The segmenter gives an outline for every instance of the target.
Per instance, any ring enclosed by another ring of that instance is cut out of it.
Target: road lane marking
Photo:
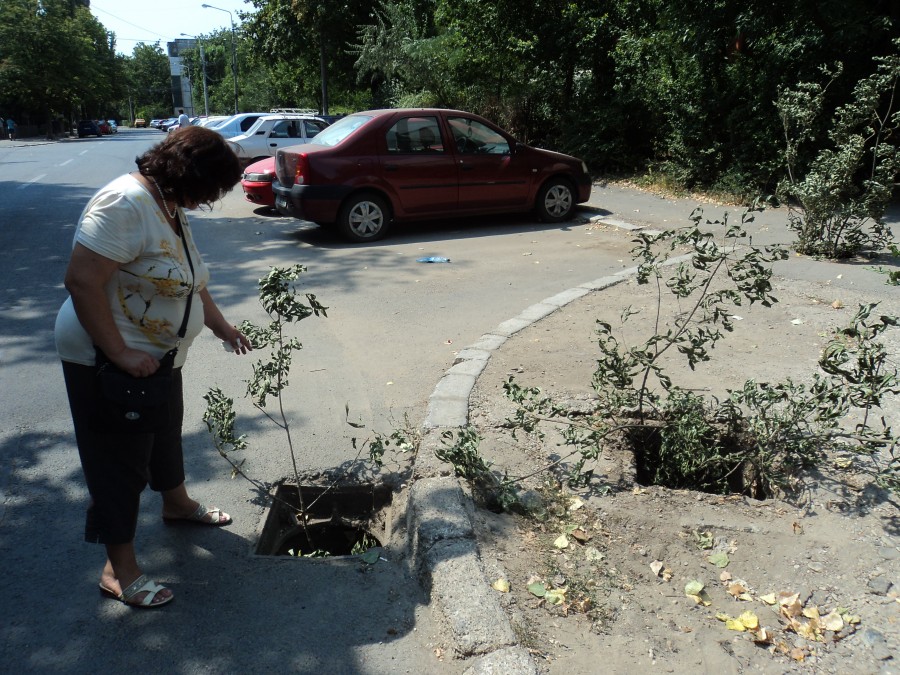
[[[17,187],[18,190],[22,190],[30,185],[39,181],[47,175],[42,173],[41,175],[37,176],[31,180]]]
[[[73,161],[71,158],[67,160],[58,165],[59,166],[61,167],[64,166]]]
[[[89,151],[86,149],[79,153],[79,155],[83,155],[87,153]]]

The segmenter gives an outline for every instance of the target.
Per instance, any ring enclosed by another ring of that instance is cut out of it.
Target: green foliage
[[[71,119],[82,111],[93,117],[104,117],[113,110],[113,102],[122,96],[123,65],[116,56],[114,39],[85,7],[63,0],[44,0],[39,3],[29,0],[4,0],[0,6],[0,110],[18,119],[19,123],[45,124],[61,115]]]
[[[900,458],[897,453],[898,438],[880,412],[885,398],[900,393],[900,373],[879,337],[900,323],[897,317],[883,315],[873,319],[875,305],[861,306],[851,323],[826,346],[810,386],[788,380],[773,385],[749,380],[725,401],[709,400],[676,385],[663,354],[676,351],[692,370],[709,359],[709,353],[731,328],[731,308],[745,301],[768,306],[777,301],[771,294],[771,264],[787,255],[782,248],[760,249],[744,243],[744,224],[753,217],[747,211],[738,227],[727,221],[707,223],[722,239],[700,229],[701,213],[693,213],[694,226],[666,233],[640,236],[633,254],[638,263],[638,282],[656,284],[658,301],[651,334],[628,345],[609,322],[597,322],[599,357],[591,382],[596,395],[589,411],[569,409],[534,387],[523,387],[510,378],[505,385],[506,394],[518,407],[506,424],[513,431],[542,435],[543,424],[556,425],[569,452],[543,470],[553,470],[567,462],[570,486],[590,485],[594,463],[610,443],[625,444],[636,456],[638,481],[719,493],[740,492],[759,498],[793,488],[801,470],[819,465],[829,453],[847,454],[858,469],[869,473],[880,486],[900,491]],[[676,304],[680,312],[667,324],[661,308]],[[625,307],[620,318],[623,327],[636,312]],[[688,260],[671,257],[687,247]]]
[[[130,95],[132,99],[137,117],[142,117],[146,120],[168,116],[171,110],[171,88],[168,58],[158,44],[150,45],[139,42],[134,48],[131,58],[127,62],[127,69]]]
[[[297,337],[290,337],[285,331],[292,325],[311,316],[327,316],[326,309],[311,293],[303,294],[304,302],[295,284],[306,269],[302,264],[285,268],[273,267],[268,274],[259,281],[259,298],[263,308],[272,321],[262,326],[244,320],[239,328],[250,341],[256,351],[262,351],[267,354],[253,363],[253,377],[247,381],[246,393],[258,410],[285,432],[295,478],[299,487],[300,482],[296,454],[291,435],[291,426],[283,407],[282,392],[288,386],[293,353],[303,348]],[[219,454],[232,465],[232,475],[245,475],[241,469],[243,462],[234,462],[230,453],[247,448],[246,436],[236,436],[234,430],[235,416],[232,399],[224,396],[219,388],[213,388],[204,397],[208,404],[204,418]],[[272,414],[267,407],[270,396],[277,401],[278,411]]]
[[[461,428],[455,435],[452,431],[443,431],[441,437],[441,446],[435,450],[435,456],[453,467],[455,476],[468,480],[480,501],[489,505],[495,505],[505,509],[516,503],[517,497],[514,487],[514,482],[509,480],[508,476],[499,477],[491,470],[491,466],[481,455],[478,448],[481,439],[474,427],[469,426]]]
[[[789,225],[797,235],[797,250],[802,253],[837,258],[848,257],[863,252],[876,252],[891,244],[892,234],[884,220],[884,214],[892,196],[893,185],[900,166],[900,154],[891,139],[900,126],[900,116],[893,107],[900,71],[900,40],[893,55],[875,58],[876,72],[860,80],[854,88],[850,100],[835,110],[828,133],[830,146],[821,149],[807,168],[799,167],[799,148],[812,138],[813,123],[821,113],[826,90],[842,72],[840,67],[833,72],[824,71],[831,81],[824,87],[815,83],[805,83],[792,90],[787,89],[780,92],[777,105],[782,121],[786,143],[785,158],[789,178],[780,186],[782,195],[797,202],[791,212]]]

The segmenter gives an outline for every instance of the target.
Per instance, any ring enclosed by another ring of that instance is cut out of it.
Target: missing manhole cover
[[[301,511],[297,485],[281,485],[276,489],[275,496],[267,517],[255,552],[260,555],[323,556],[340,556],[360,553],[372,547],[379,546],[389,538],[387,511],[392,499],[392,491],[388,486],[360,485],[327,488],[319,486],[302,486],[301,490],[307,513],[306,526],[298,516]]]

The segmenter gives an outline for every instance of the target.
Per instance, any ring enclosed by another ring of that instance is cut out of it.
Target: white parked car
[[[312,115],[282,114],[274,114],[261,117],[244,134],[228,138],[228,144],[245,164],[267,157],[274,157],[278,148],[307,143],[329,125],[326,121]]]
[[[207,127],[219,133],[226,139],[244,134],[260,117],[271,114],[266,112],[252,112],[248,113],[240,113],[229,117],[218,124]]]
[[[226,115],[218,115],[206,117],[201,119],[199,126],[206,127],[211,127],[216,126],[221,123],[230,118],[230,116]]]

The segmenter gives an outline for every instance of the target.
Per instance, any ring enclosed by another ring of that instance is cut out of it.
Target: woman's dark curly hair
[[[166,198],[175,201],[182,206],[192,204],[209,206],[223,197],[239,181],[242,172],[238,158],[229,147],[222,136],[216,132],[202,127],[192,126],[183,129],[179,129],[169,133],[166,139],[135,159],[141,174],[156,181]]]

